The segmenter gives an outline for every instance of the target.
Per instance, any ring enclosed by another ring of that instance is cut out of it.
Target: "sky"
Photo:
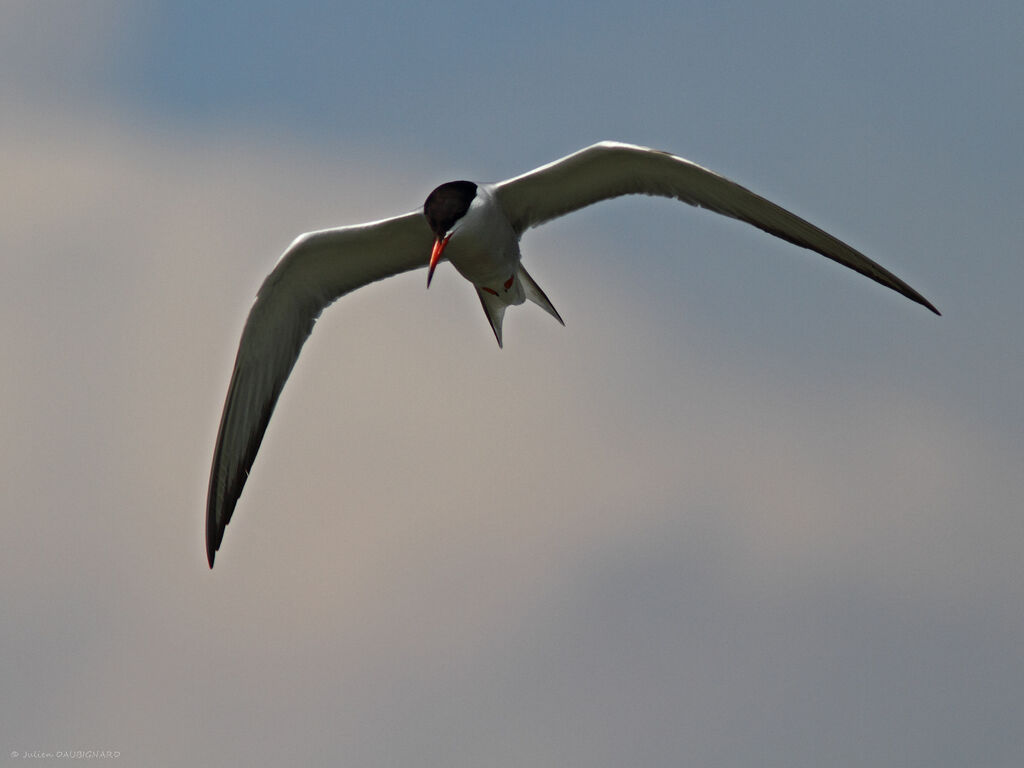
[[[236,3],[13,0],[0,5],[0,541],[0,758],[56,766],[74,752],[110,752],[118,765],[597,766],[1019,766],[1024,763],[1024,303],[1023,217],[1024,7],[1015,2],[707,3]],[[726,175],[837,235],[899,275],[938,306],[942,318],[833,263],[736,222],[666,200],[626,199],[600,204],[525,235],[524,263],[566,320],[564,329],[533,305],[509,310],[500,351],[470,289],[451,267],[439,269],[429,292],[419,271],[364,288],[325,311],[287,384],[212,572],[204,555],[205,493],[214,440],[241,328],[260,282],[297,233],[413,211],[437,183],[458,178],[499,181],[606,138],[666,149]]]

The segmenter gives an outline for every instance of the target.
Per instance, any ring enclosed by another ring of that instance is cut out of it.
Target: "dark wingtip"
[[[942,316],[942,313],[928,300],[919,294],[908,297],[910,298],[923,306],[938,316]]]
[[[219,547],[219,539],[216,535],[216,531],[212,527],[213,521],[212,517],[208,519],[206,542],[206,547],[208,563],[211,570],[213,569],[216,552]]]
[[[932,312],[938,316],[941,316],[941,312],[926,298],[920,293],[903,281],[889,273],[891,280],[887,281],[879,278],[876,275],[864,272],[869,277],[902,295],[914,302],[919,304]]]
[[[206,519],[206,548],[207,558],[210,569],[214,567],[215,556],[222,542],[226,524],[218,524],[218,519],[222,518],[223,514],[218,514],[215,504],[215,497],[211,489],[210,498],[208,501]]]

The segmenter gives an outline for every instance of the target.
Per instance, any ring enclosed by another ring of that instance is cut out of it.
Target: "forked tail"
[[[525,291],[526,298],[533,302],[542,308],[557,320],[561,325],[565,325],[563,320],[544,292],[526,271],[520,262],[518,269],[518,277],[521,281]]]
[[[499,347],[503,347],[502,334],[502,325],[504,313],[508,304],[501,295],[494,293],[489,289],[476,286],[476,290],[482,306],[494,333]],[[544,292],[531,277],[520,262],[517,271],[517,277],[523,289],[523,296],[542,308],[557,320],[564,326],[563,320]]]

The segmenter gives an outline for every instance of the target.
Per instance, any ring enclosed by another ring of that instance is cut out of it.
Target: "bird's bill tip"
[[[443,252],[451,237],[451,233],[446,236],[438,236],[435,240],[429,263],[427,281],[427,286],[429,289],[433,274]]]

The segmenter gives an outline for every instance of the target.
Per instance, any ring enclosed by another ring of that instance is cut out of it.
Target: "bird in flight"
[[[206,526],[207,557],[211,568],[280,394],[304,344],[322,310],[343,295],[375,281],[426,266],[428,288],[438,263],[446,259],[473,285],[498,344],[502,346],[502,323],[506,307],[532,301],[562,323],[561,316],[521,263],[520,238],[527,229],[601,201],[633,193],[667,197],[749,223],[774,236],[816,252],[870,278],[939,314],[931,303],[901,279],[856,250],[803,219],[726,178],[675,155],[629,144],[601,142],[531,171],[498,183],[451,181],[432,190],[422,208],[393,218],[302,234],[291,244],[262,284],[244,326],[218,432],[209,483]]]

